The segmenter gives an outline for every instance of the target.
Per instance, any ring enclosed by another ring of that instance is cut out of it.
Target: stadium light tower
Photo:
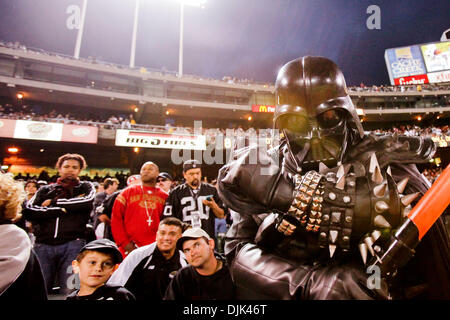
[[[130,68],[134,68],[135,64],[135,58],[136,42],[136,38],[138,22],[138,17],[140,2],[140,0],[136,0],[136,3],[134,17],[134,24],[133,28],[132,41],[130,59],[130,65],[129,63]]]
[[[76,43],[74,53],[74,58],[79,59],[80,50],[82,37],[84,26],[86,12],[87,4],[87,0],[83,0],[83,5],[81,15],[81,19],[78,27],[78,31]]]
[[[179,65],[178,76],[182,78],[183,72],[183,43],[184,21],[184,6],[186,5],[199,7],[203,8],[207,0],[178,0],[180,3],[180,29],[179,50]]]

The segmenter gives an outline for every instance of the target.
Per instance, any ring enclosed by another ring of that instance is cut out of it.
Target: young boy
[[[134,295],[123,287],[106,285],[106,283],[112,274],[117,268],[122,259],[122,255],[115,243],[107,239],[100,239],[88,243],[81,249],[76,259],[72,263],[74,273],[79,275],[80,283],[80,289],[67,296],[66,300],[135,300]]]

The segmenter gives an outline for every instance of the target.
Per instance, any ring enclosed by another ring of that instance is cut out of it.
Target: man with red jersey
[[[117,197],[114,204],[112,212],[111,226],[114,239],[124,256],[137,248],[154,242],[167,195],[166,193],[156,186],[156,181],[159,174],[159,168],[155,163],[148,161],[141,166],[140,174],[142,183],[130,186],[122,191]]]

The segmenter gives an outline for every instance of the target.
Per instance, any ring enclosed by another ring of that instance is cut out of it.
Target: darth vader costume
[[[430,139],[392,134],[380,135],[365,134],[353,104],[347,92],[344,76],[335,63],[326,58],[306,56],[289,62],[280,69],[276,82],[276,108],[273,125],[281,131],[281,143],[268,151],[257,146],[244,147],[235,151],[233,157],[219,172],[219,194],[231,211],[233,223],[226,236],[225,251],[239,299],[410,299],[415,298],[450,299],[450,264],[449,237],[442,219],[438,219],[416,248],[407,250],[395,268],[377,278],[369,268],[383,239],[387,239],[401,225],[409,211],[431,185],[418,171],[415,164],[427,162],[434,154],[436,146]]]

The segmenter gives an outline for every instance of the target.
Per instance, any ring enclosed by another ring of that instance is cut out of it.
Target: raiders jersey
[[[200,227],[207,232],[213,239],[215,235],[215,217],[214,213],[210,207],[203,204],[203,200],[207,199],[210,196],[212,196],[217,205],[223,209],[224,209],[224,205],[220,199],[216,188],[211,185],[205,183],[201,183],[198,189],[193,189],[185,183],[175,188],[170,192],[166,202],[162,218],[172,216],[178,218],[184,222],[188,223],[194,227]]]

